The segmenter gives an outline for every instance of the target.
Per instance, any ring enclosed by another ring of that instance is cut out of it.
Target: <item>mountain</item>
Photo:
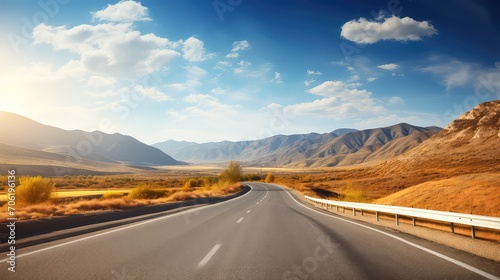
[[[334,134],[338,136],[339,136],[349,133],[353,132],[357,132],[359,130],[347,128],[339,128],[341,129],[337,129],[332,132]]]
[[[328,133],[321,134],[315,133],[291,135],[279,135],[259,140],[235,142],[224,141],[199,144],[191,142],[179,142],[170,140],[152,145],[180,160],[194,163],[213,162],[221,162],[231,160],[239,160],[251,165],[286,166],[304,167],[309,166],[325,166],[348,165],[390,158],[402,153],[416,146],[440,130],[439,128],[424,128],[402,123],[389,127],[359,131],[352,129],[341,129]]]
[[[91,166],[99,166],[99,164],[119,164],[143,166],[154,165],[177,165],[182,164],[158,149],[147,145],[132,137],[119,134],[107,134],[99,131],[87,132],[79,130],[66,130],[41,124],[28,118],[16,114],[5,112],[0,112],[0,121],[3,131],[0,135],[0,148],[4,160],[8,160],[12,163],[22,158],[45,161],[58,162],[64,166],[76,162]],[[6,154],[11,156],[6,158]]]
[[[370,176],[374,178],[385,178],[377,185],[372,183],[372,188],[399,190],[391,195],[377,199],[375,203],[432,209],[493,216],[499,216],[500,202],[499,190],[500,182],[500,99],[480,104],[460,116],[441,131],[410,151],[374,167],[370,171]],[[364,179],[363,186],[371,185]]]
[[[448,168],[465,169],[470,173],[469,171],[474,170],[481,172],[491,170],[492,167],[500,168],[500,100],[479,104],[471,110],[463,114],[438,133],[407,153],[386,163],[382,168],[388,171],[397,169],[404,173],[408,170],[417,170],[434,168],[438,169],[445,165]]]

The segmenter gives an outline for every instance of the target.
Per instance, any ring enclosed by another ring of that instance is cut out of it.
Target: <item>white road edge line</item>
[[[286,193],[298,204],[303,207],[320,214],[329,217],[344,221],[379,233],[395,239],[414,247],[445,260],[470,271],[480,275],[488,279],[493,280],[500,280],[500,278],[474,267],[464,263],[442,254],[419,245],[411,242],[399,237],[368,226],[364,225],[345,219],[324,213],[308,207],[297,201],[284,187],[277,186],[285,190]]]
[[[208,253],[200,262],[198,265],[198,268],[201,268],[206,265],[215,254],[221,246],[221,244],[216,244]]]
[[[157,218],[138,223],[132,224],[128,226],[107,231],[93,235],[70,241],[48,247],[18,255],[15,259],[31,255],[60,247],[71,244],[90,239],[120,231],[139,226],[161,220],[175,217],[186,214],[192,212],[211,207],[220,205],[237,200],[238,199],[242,198],[251,192],[253,188],[250,185],[248,186],[252,189],[243,195],[233,199],[230,199],[226,201],[210,205],[194,208],[172,214]],[[1,259],[0,262],[1,263],[7,262],[10,259],[6,258],[7,259]]]
[[[241,217],[236,223],[240,223],[244,218],[245,217]]]

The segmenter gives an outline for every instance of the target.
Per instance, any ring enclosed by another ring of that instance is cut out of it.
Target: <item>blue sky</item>
[[[328,1],[284,0],[274,1],[226,0],[204,1],[77,1],[71,0],[9,1],[1,0],[0,7],[0,110],[14,112],[47,124],[67,129],[100,130],[106,132],[127,134],[149,144],[170,139],[201,142],[257,139],[279,134],[329,132],[342,127],[362,129],[387,126],[403,122],[421,126],[445,126],[460,114],[479,103],[500,98],[500,6],[494,1]]]

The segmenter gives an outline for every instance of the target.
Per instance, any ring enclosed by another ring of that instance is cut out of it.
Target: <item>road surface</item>
[[[301,204],[284,189],[272,184],[250,183],[252,190],[243,196],[224,202],[126,225],[17,250],[16,273],[9,272],[5,258],[0,261],[0,279],[62,279],[66,280],[91,279],[327,279],[499,279],[500,264],[477,257],[404,234],[353,221],[309,208]]]

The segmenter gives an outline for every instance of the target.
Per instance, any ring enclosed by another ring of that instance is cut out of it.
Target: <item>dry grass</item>
[[[467,213],[500,217],[500,179],[500,167],[495,167],[487,169],[481,168],[481,172],[475,173],[476,168],[454,168],[444,169],[433,168],[412,171],[404,173],[398,172],[389,172],[377,167],[349,168],[337,168],[312,172],[308,174],[284,172],[276,174],[276,182],[292,187],[306,195],[330,199],[360,202],[374,202],[378,203]]]
[[[101,200],[105,200],[118,198],[122,198],[124,195],[124,193],[120,192],[111,192],[107,191],[109,192],[105,192],[101,198]]]
[[[222,196],[240,191],[242,188],[241,183],[224,186],[213,186],[208,190],[199,189],[188,191],[182,191],[162,192],[169,194],[160,198],[154,199],[132,199],[123,195],[122,193],[114,192],[109,192],[104,199],[89,199],[81,198],[75,201],[67,200],[52,200],[43,204],[31,205],[16,205],[16,217],[20,220],[47,218],[58,216],[81,214],[92,212],[119,209],[123,209],[133,207],[160,204],[206,197]],[[0,222],[4,222],[8,219],[7,210],[7,204],[0,208]],[[119,195],[122,197],[117,197]]]
[[[493,216],[500,216],[500,173],[485,173],[483,174],[472,174],[452,177],[452,178],[426,182],[406,189],[374,201],[375,203],[437,210]]]

